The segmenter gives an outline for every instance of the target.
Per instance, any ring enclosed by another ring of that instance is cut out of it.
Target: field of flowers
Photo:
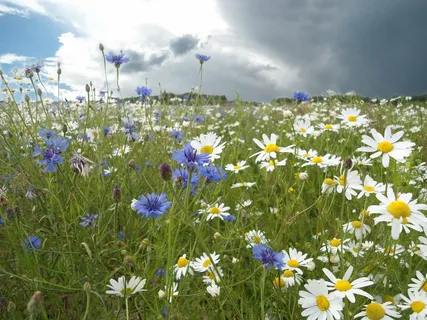
[[[86,85],[86,95],[77,97],[76,102],[44,101],[46,93],[39,75],[43,65],[28,67],[23,74],[34,91],[17,103],[19,93],[8,85],[4,74],[0,73],[8,99],[0,105],[0,205],[0,318],[9,319],[190,319],[427,319],[427,151],[426,128],[423,123],[427,106],[411,101],[410,97],[364,102],[356,96],[330,96],[316,103],[304,92],[294,92],[295,101],[288,105],[249,106],[236,100],[230,105],[214,105],[200,98],[202,83],[194,100],[171,104],[160,97],[154,99],[147,83],[136,89],[140,103],[124,103],[120,98],[119,66],[128,61],[124,53],[105,55],[101,46],[106,69],[116,68],[117,76],[99,97],[92,85]],[[201,80],[203,63],[215,63],[208,56],[196,55]],[[58,94],[60,90],[61,69],[58,65]]]

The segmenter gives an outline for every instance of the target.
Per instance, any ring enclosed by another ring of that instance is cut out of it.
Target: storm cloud
[[[187,34],[180,37],[171,40],[170,43],[170,47],[172,52],[176,55],[181,55],[186,53],[190,51],[194,48],[196,47],[199,42],[198,38],[190,34]]]

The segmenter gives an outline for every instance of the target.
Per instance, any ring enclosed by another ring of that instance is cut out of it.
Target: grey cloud
[[[176,55],[182,55],[188,52],[194,48],[195,47],[196,47],[199,42],[199,38],[196,37],[190,34],[187,34],[180,37],[175,38],[170,41],[170,48],[172,52]]]
[[[344,92],[354,90],[364,95],[372,95],[387,96],[397,94],[418,94],[427,92],[427,75],[423,67],[427,51],[427,42],[423,41],[427,27],[425,16],[427,9],[427,2],[422,0],[403,1],[393,0],[383,0],[373,1],[367,0],[338,2],[329,0],[269,0],[267,5],[264,0],[217,0],[220,13],[234,34],[238,35],[239,40],[250,46],[258,48],[261,53],[299,69],[300,90],[306,90],[313,94],[318,94],[328,89]]]
[[[140,53],[135,51],[131,51],[127,50],[126,54],[130,59],[130,61],[121,67],[121,72],[126,73],[132,73],[151,70],[154,66],[159,66],[170,57],[170,51],[164,51],[157,54],[152,54],[148,56],[146,53]]]

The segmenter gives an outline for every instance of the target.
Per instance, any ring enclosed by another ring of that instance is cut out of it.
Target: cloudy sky
[[[162,89],[179,93],[186,92],[199,84],[199,65],[194,56],[197,52],[213,57],[203,67],[203,92],[211,94],[225,94],[231,100],[237,91],[245,100],[268,101],[279,96],[290,96],[294,90],[306,91],[313,95],[320,94],[329,89],[339,92],[355,91],[367,96],[413,95],[427,93],[427,42],[425,37],[427,30],[427,0],[363,0],[351,1],[317,0],[126,0],[112,2],[103,0],[0,0],[0,67],[7,75],[12,84],[14,67],[22,71],[24,67],[40,60],[45,62],[44,77],[56,76],[56,62],[61,61],[64,95],[70,98],[83,93],[85,84],[91,80],[98,89],[105,89],[102,56],[98,48],[100,42],[104,44],[106,52],[122,50],[132,60],[121,68],[120,84],[124,96],[134,95],[135,88],[148,82],[154,93],[158,94],[160,81]],[[109,86],[115,88],[115,68],[108,65]],[[53,84],[47,88],[54,91]]]

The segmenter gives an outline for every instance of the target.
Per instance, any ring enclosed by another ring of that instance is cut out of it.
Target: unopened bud
[[[36,315],[42,311],[43,307],[43,296],[42,292],[38,291],[34,293],[27,305],[27,311],[28,311],[30,315]]]
[[[344,163],[344,167],[347,169],[351,169],[353,164],[351,159],[349,158],[345,160]]]
[[[27,103],[31,102],[30,101],[30,97],[27,93],[24,98]]]
[[[148,248],[147,247],[149,244],[150,243],[148,238],[144,238],[141,243],[140,246],[141,250],[142,249]]]
[[[58,68],[57,70],[57,74],[60,75],[61,75],[62,71],[61,72],[61,68]]]
[[[42,95],[42,90],[39,88],[37,91],[38,96],[41,97]]]
[[[102,43],[99,44],[99,49],[102,51],[104,51],[104,47]]]
[[[133,159],[132,159],[128,162],[128,166],[131,168],[135,168],[136,164],[135,160]]]
[[[127,250],[123,249],[120,251],[120,253],[123,257],[124,256],[127,254]]]
[[[91,286],[89,282],[85,282],[83,287],[85,291],[89,292],[91,290]]]
[[[113,192],[113,200],[117,203],[121,201],[121,192],[118,186],[115,186]]]
[[[93,85],[91,80],[89,84],[91,88]]]
[[[27,70],[26,69],[25,74],[26,77],[31,79],[33,76],[33,72],[31,70]]]
[[[67,124],[63,124],[62,129],[63,133],[65,134],[68,130]]]
[[[7,311],[10,312],[14,312],[16,309],[16,305],[13,301],[9,301],[7,308]]]
[[[90,86],[87,84],[86,83],[85,90],[88,94],[90,91]]]
[[[308,174],[305,172],[300,172],[298,176],[300,180],[305,181],[308,179]]]
[[[215,232],[214,234],[214,238],[217,239],[218,239],[222,236],[221,235],[219,232]]]
[[[123,261],[124,261],[125,264],[129,266],[133,266],[135,262],[133,257],[128,255],[126,256],[125,256]]]
[[[172,179],[172,171],[171,167],[168,164],[164,163],[158,167],[161,177],[164,181],[168,181]]]

